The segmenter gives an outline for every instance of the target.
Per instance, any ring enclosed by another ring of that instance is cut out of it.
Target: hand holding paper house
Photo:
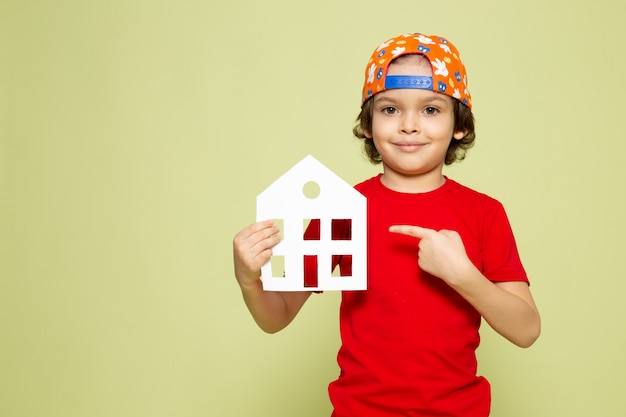
[[[365,290],[367,286],[366,258],[367,254],[367,202],[365,197],[309,154],[257,196],[257,220],[274,219],[281,227],[282,241],[273,248],[273,258],[261,268],[264,290],[287,291]],[[312,183],[319,187],[319,194],[315,196],[305,194],[304,187]],[[334,264],[341,260],[342,271]],[[339,237],[338,227],[344,228]],[[306,227],[310,228],[305,240]],[[305,278],[305,270],[309,273]]]

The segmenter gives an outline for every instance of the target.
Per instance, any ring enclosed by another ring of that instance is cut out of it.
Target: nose
[[[419,117],[413,112],[405,112],[403,115],[400,126],[400,132],[407,134],[418,133],[420,129],[419,124]]]

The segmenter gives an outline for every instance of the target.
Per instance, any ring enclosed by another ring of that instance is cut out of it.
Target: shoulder
[[[370,191],[377,187],[378,181],[379,183],[379,178],[382,174],[379,174],[375,176],[363,181],[360,183],[355,185],[354,188],[358,191],[365,195],[367,195],[369,191]]]
[[[497,199],[486,194],[459,183],[451,179],[447,179],[449,194],[454,198],[464,202],[472,203],[472,205],[478,204],[482,206],[503,206]]]
[[[448,204],[453,204],[456,208],[462,212],[461,216],[467,218],[473,218],[483,223],[490,223],[497,218],[507,218],[506,211],[503,204],[498,200],[491,196],[461,184],[455,181],[448,179],[449,185],[449,190],[447,194],[447,198]]]

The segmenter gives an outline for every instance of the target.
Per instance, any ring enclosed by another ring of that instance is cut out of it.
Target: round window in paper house
[[[318,183],[314,181],[309,181],[303,185],[302,191],[305,196],[310,199],[315,199],[319,196],[320,192],[320,187]]]

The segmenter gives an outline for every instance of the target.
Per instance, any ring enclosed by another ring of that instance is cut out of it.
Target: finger
[[[258,240],[241,242],[241,244],[234,247],[234,254],[235,262],[243,267],[255,270],[269,260],[272,255],[272,248],[281,241],[279,235],[274,235]]]
[[[261,227],[268,227],[274,225],[274,220],[272,219],[268,219],[260,221],[259,221],[253,224]]]
[[[432,233],[436,233],[436,231],[432,229],[424,228],[418,226],[408,225],[393,225],[389,227],[389,232],[396,233],[414,237],[421,239]]]
[[[276,233],[277,228],[274,225],[273,220],[266,220],[251,224],[239,232],[235,237],[235,241],[245,241],[251,238],[259,232],[271,235],[272,233]]]
[[[261,253],[272,248],[278,244],[281,240],[280,236],[276,234],[270,234],[272,235],[265,236],[261,239],[253,242],[251,242],[250,250],[254,253],[260,254]]]
[[[254,241],[258,241],[270,238],[280,237],[280,230],[275,225],[270,225],[270,226],[257,230],[255,233],[249,236],[249,240]]]
[[[273,230],[278,228],[275,225],[273,220],[264,220],[251,224],[248,229],[249,235],[247,236],[251,236],[257,233],[261,232],[263,233],[268,231],[269,230]]]
[[[448,237],[455,237],[459,236],[458,232],[457,232],[454,230],[446,230],[444,229],[440,231],[440,233]]]

